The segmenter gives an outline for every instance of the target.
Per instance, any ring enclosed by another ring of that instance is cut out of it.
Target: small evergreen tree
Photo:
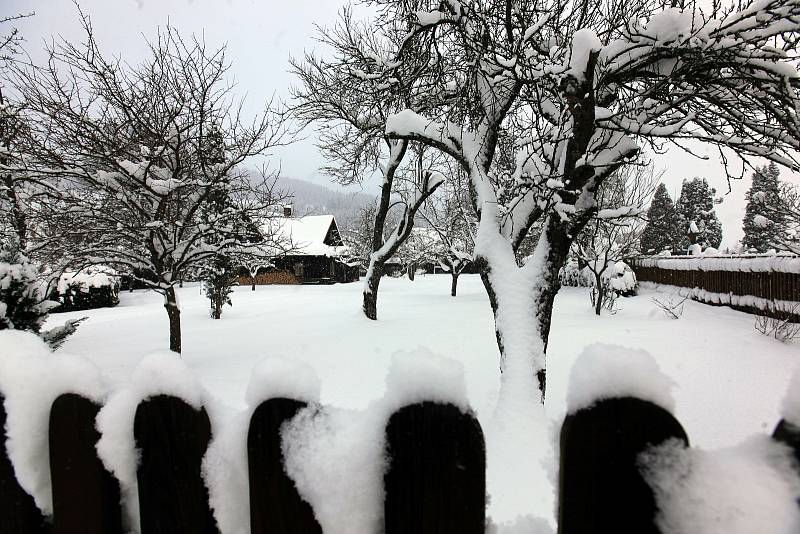
[[[696,228],[695,242],[699,244],[704,248],[711,247],[718,248],[722,240],[722,228],[714,210],[714,200],[713,196],[716,191],[710,187],[706,179],[697,177],[691,180],[684,180],[676,207],[683,236],[678,246],[678,251],[686,251],[692,242],[689,235],[689,228]]]
[[[662,182],[657,188],[647,213],[647,222],[642,234],[640,242],[640,248],[643,254],[657,254],[663,251],[677,251],[683,236],[676,208],[665,186]]]
[[[211,317],[215,319],[220,319],[222,314],[222,309],[225,304],[232,306],[232,301],[230,296],[233,292],[233,287],[238,283],[238,269],[231,257],[227,255],[217,254],[203,273],[204,290],[206,295],[210,300],[211,308]]]
[[[753,175],[752,184],[746,195],[747,204],[743,224],[744,236],[742,240],[742,244],[745,250],[753,250],[762,253],[774,247],[780,235],[784,230],[784,220],[781,208],[779,170],[775,162],[756,170]]]

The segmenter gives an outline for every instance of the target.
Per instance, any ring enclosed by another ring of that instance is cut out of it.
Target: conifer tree
[[[691,243],[689,232],[689,228],[696,228],[696,242],[704,248],[711,247],[718,248],[722,240],[722,228],[714,210],[714,197],[715,189],[711,188],[705,178],[696,177],[690,180],[683,180],[680,196],[675,206],[679,217],[679,222],[683,236],[679,243],[678,251],[686,251]]]
[[[675,252],[683,236],[676,209],[665,185],[661,183],[657,188],[650,206],[647,212],[647,222],[642,234],[640,242],[640,248],[643,254],[656,254],[667,250]]]
[[[758,169],[754,172],[751,187],[746,194],[747,205],[743,222],[744,236],[742,240],[742,244],[745,250],[754,250],[761,253],[775,247],[776,241],[783,230],[784,224],[782,212],[779,208],[781,204],[780,191],[779,170],[776,164],[771,164]]]

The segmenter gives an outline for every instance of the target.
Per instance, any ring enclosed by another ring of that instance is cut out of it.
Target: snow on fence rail
[[[707,533],[790,532],[800,523],[797,489],[800,484],[789,457],[800,459],[800,394],[788,394],[783,411],[784,416],[771,438],[764,436],[757,447],[720,458],[689,448],[687,434],[671,413],[670,383],[647,353],[611,346],[593,346],[580,357],[571,375],[567,415],[560,433],[559,534],[643,533],[682,532]],[[155,391],[136,405],[132,431],[138,451],[136,517],[132,523],[120,502],[121,481],[106,469],[97,456],[99,403],[79,395],[67,392],[56,397],[49,412],[49,460],[52,495],[51,516],[45,518],[33,498],[21,487],[5,440],[0,441],[0,534],[67,533],[116,534],[124,532],[190,534],[241,532],[283,534],[349,532],[346,522],[362,512],[354,502],[334,502],[335,522],[326,522],[325,504],[302,496],[304,485],[291,476],[295,469],[287,464],[286,433],[305,414],[326,409],[304,400],[276,396],[259,402],[250,415],[241,452],[246,455],[244,513],[237,529],[221,526],[219,505],[233,496],[209,496],[209,446],[215,431],[205,405]],[[445,402],[442,395],[418,396],[426,389],[424,376],[401,396],[388,392],[385,406],[392,406],[382,431],[387,460],[381,469],[382,488],[348,488],[361,482],[357,477],[343,482],[338,493],[381,499],[381,523],[354,532],[477,534],[497,531],[486,528],[485,447],[480,425],[460,401]],[[0,426],[7,428],[6,414],[20,390],[2,388],[0,398]],[[308,388],[284,383],[283,390],[307,397]],[[370,471],[368,456],[357,455],[355,470]],[[418,401],[400,406],[395,403],[413,389]],[[800,372],[789,389],[800,390]],[[730,479],[744,468],[746,480]]]
[[[700,257],[653,257],[635,258],[629,262],[639,281],[678,287],[681,294],[708,304],[729,306],[746,312],[800,320],[800,257],[791,255],[721,255]]]

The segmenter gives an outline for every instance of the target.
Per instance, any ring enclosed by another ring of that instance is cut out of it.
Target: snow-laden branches
[[[267,243],[259,228],[275,202],[274,177],[269,173],[257,178],[239,170],[249,159],[286,142],[289,132],[282,113],[271,107],[250,122],[243,117],[241,101],[234,100],[223,78],[228,67],[224,49],[208,50],[202,40],[185,39],[169,27],[150,46],[150,58],[134,67],[106,59],[94,38],[88,19],[84,19],[87,41],[84,47],[63,41],[51,46],[45,67],[15,66],[12,77],[26,103],[28,159],[20,163],[29,176],[60,180],[63,190],[59,200],[65,211],[58,233],[65,259],[78,267],[98,263],[109,263],[131,272],[158,291],[168,291],[187,271],[221,251]]]

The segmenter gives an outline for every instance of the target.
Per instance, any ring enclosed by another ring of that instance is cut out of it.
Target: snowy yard
[[[251,369],[266,356],[281,356],[305,361],[315,369],[322,383],[321,402],[343,408],[362,409],[383,395],[387,370],[394,352],[425,347],[437,354],[460,361],[464,367],[468,398],[487,432],[490,501],[489,514],[496,521],[512,520],[517,514],[552,516],[553,496],[541,463],[553,454],[546,445],[557,438],[548,436],[564,416],[567,381],[573,360],[591,343],[614,343],[649,351],[673,382],[677,417],[683,424],[694,447],[717,448],[732,446],[751,434],[770,432],[779,418],[778,411],[792,372],[800,365],[800,347],[761,336],[753,328],[753,316],[730,310],[687,301],[681,320],[666,319],[650,300],[654,292],[643,290],[639,296],[620,300],[621,310],[614,316],[594,317],[585,288],[562,288],[556,303],[548,357],[548,395],[546,411],[550,424],[532,420],[527,428],[514,429],[522,443],[535,444],[533,450],[518,446],[514,458],[495,449],[491,423],[499,386],[498,353],[486,294],[478,276],[461,276],[458,298],[449,297],[449,276],[419,276],[415,282],[389,278],[382,282],[378,323],[366,320],[359,309],[361,284],[325,286],[262,286],[252,293],[249,287],[239,287],[220,321],[209,319],[207,302],[196,285],[178,290],[182,309],[184,343],[182,357],[214,397],[234,410],[242,410]],[[123,383],[144,355],[168,348],[166,315],[161,298],[153,292],[122,293],[119,307],[53,315],[52,323],[85,315],[90,317],[59,351],[85,356],[105,370],[111,380]]]

